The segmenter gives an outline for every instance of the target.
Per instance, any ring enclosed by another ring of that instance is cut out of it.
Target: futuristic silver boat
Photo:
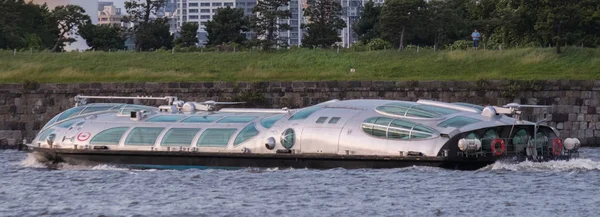
[[[535,161],[566,160],[578,156],[579,140],[575,138],[561,139],[556,129],[533,122],[521,120],[521,108],[526,107],[541,107],[509,104],[502,107],[420,100],[416,102],[385,100],[332,100],[301,109],[286,109],[218,108],[224,105],[237,104],[211,101],[201,102],[185,102],[173,97],[136,97],[76,96],[76,106],[57,115],[46,124],[28,147],[40,160],[54,163],[65,162],[71,164],[110,164],[138,168],[165,168],[174,169],[197,168],[281,167],[304,168],[388,168],[412,166],[432,166],[456,169],[479,169],[500,160],[518,161],[529,160]],[[99,103],[85,103],[90,99],[157,99],[166,101],[167,105],[154,107],[131,104]]]

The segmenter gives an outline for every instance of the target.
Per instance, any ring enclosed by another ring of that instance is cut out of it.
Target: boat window
[[[227,146],[228,143],[232,136],[237,130],[238,129],[206,129],[202,134],[197,143],[197,146],[212,147],[223,147]]]
[[[157,138],[164,128],[154,127],[135,127],[129,134],[125,142],[125,145],[144,145],[151,146],[155,144]]]
[[[184,118],[184,116],[178,115],[159,115],[161,116],[156,116],[151,118],[146,121],[148,122],[176,122]]]
[[[67,110],[63,112],[60,116],[56,121],[60,121],[77,115],[86,107],[81,106],[79,107],[75,107]]]
[[[90,140],[90,144],[99,144],[114,145],[118,145],[123,135],[129,128],[127,127],[116,127],[118,128],[113,128],[105,130],[99,133]]]
[[[376,111],[382,114],[386,115],[404,117],[430,118],[436,118],[441,117],[441,115],[436,113],[411,107],[395,106],[383,105],[385,106],[380,106],[376,107]]]
[[[319,117],[316,121],[316,123],[323,123],[329,118],[327,117]]]
[[[289,120],[300,120],[305,119],[311,115],[313,113],[320,109],[322,107],[317,106],[313,106],[311,107],[305,108],[295,113]]]
[[[257,118],[256,116],[232,116],[221,119],[217,122],[219,123],[247,123]]]
[[[223,117],[219,116],[193,116],[188,118],[187,118],[180,122],[191,123],[211,123]]]
[[[363,131],[371,135],[378,137],[386,137],[390,139],[416,139],[431,138],[437,136],[437,132],[430,128],[407,121],[383,117],[372,117],[374,118],[369,118],[364,121],[361,127]]]
[[[274,124],[275,123],[279,120],[285,115],[283,114],[277,114],[272,116],[263,118],[260,123],[263,127],[268,129],[272,127]]]
[[[461,112],[458,110],[452,109],[429,105],[416,105],[418,106],[414,106],[413,109],[419,109],[427,111],[444,115],[446,115]]]
[[[342,118],[338,117],[332,117],[328,123],[331,124],[335,124]]]
[[[472,108],[476,109],[480,111],[483,111],[484,107],[482,106],[468,103],[460,102],[456,102],[451,104],[459,105],[465,107]]]
[[[49,134],[50,134],[55,131],[53,130],[55,129],[48,129],[44,131],[43,131],[38,138],[38,141],[45,141]]]
[[[91,105],[86,107],[80,114],[85,114],[95,112],[104,111],[113,110],[113,108],[117,107],[117,108],[121,106],[120,104],[100,104],[98,105]]]
[[[410,133],[412,129],[415,125],[413,123],[400,120],[393,120],[390,125],[388,131],[388,138],[397,139],[409,139],[410,137]]]
[[[57,121],[60,115],[57,115],[55,116],[42,127],[42,129],[44,129],[51,125]]]
[[[494,139],[499,138],[499,137],[496,131],[492,129],[488,129],[484,134],[481,140],[482,140],[482,149],[487,150],[491,150],[491,144]]]
[[[188,146],[192,144],[192,141],[195,136],[201,129],[199,128],[172,128],[166,133],[161,142],[161,146]]]
[[[68,128],[70,127],[75,123],[82,120],[80,119],[82,118],[77,118],[75,119],[69,120],[58,124],[57,126],[63,128]]]
[[[280,142],[284,148],[289,149],[293,147],[294,146],[296,137],[295,132],[293,129],[289,128],[282,133],[281,137]]]
[[[253,122],[252,124],[251,124],[247,126],[243,129],[241,131],[238,135],[234,141],[234,146],[236,146],[259,134],[259,132],[256,128]]]
[[[458,128],[471,124],[476,123],[482,121],[477,119],[461,116],[457,116],[452,118],[451,118],[442,122],[439,125],[438,123],[438,127],[442,127],[444,128],[451,127]]]

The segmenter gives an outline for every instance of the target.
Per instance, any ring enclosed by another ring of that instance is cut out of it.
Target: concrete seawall
[[[208,82],[187,83],[183,82],[159,83],[154,82],[138,83],[88,83],[66,84],[39,84],[31,81],[19,84],[0,84],[0,144],[12,145],[20,143],[24,139],[30,141],[44,124],[57,114],[74,105],[73,97],[79,94],[83,95],[156,96],[177,96],[184,101],[203,101],[207,100],[230,101],[244,101],[249,102],[246,106],[259,107],[264,106],[297,108],[311,105],[332,99],[350,99],[373,98],[403,100],[429,99],[450,102],[465,102],[484,105],[502,105],[513,102],[524,104],[545,105],[553,105],[549,108],[526,109],[524,119],[534,121],[548,118],[547,124],[557,128],[563,137],[577,137],[587,146],[600,145],[600,81],[496,81],[481,80],[474,82],[444,81],[334,81],[312,82]],[[154,105],[161,104],[154,101],[143,102],[143,104]]]

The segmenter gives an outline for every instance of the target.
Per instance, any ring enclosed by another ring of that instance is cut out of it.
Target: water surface
[[[339,169],[323,170],[301,169],[260,169],[252,168],[237,170],[130,170],[107,165],[88,167],[64,165],[58,170],[49,170],[26,153],[15,151],[0,151],[0,216],[243,216],[506,216],[597,216],[600,210],[600,148],[583,148],[582,159],[541,163],[524,162],[517,164],[497,163],[476,171],[458,171],[426,167],[416,167],[397,169]]]

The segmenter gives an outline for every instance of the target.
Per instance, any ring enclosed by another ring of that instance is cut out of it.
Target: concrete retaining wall
[[[86,95],[112,95],[129,96],[146,95],[159,96],[174,95],[186,101],[203,101],[211,99],[221,101],[247,101],[249,106],[287,107],[292,108],[302,107],[333,99],[347,99],[374,98],[404,100],[429,99],[450,102],[466,102],[484,105],[502,105],[513,102],[524,104],[549,105],[554,107],[548,108],[526,109],[525,119],[534,121],[549,118],[548,124],[559,129],[562,137],[578,137],[584,145],[600,145],[600,81],[493,81],[482,80],[474,82],[442,81],[334,81],[312,82],[238,82],[158,83],[154,82],[140,83],[90,83],[68,84],[40,84],[33,82],[27,82],[20,84],[0,84],[0,142],[11,145],[19,143],[24,138],[31,140],[42,126],[55,115],[74,105],[73,97],[79,94]],[[154,101],[142,102],[151,105],[161,104]]]

